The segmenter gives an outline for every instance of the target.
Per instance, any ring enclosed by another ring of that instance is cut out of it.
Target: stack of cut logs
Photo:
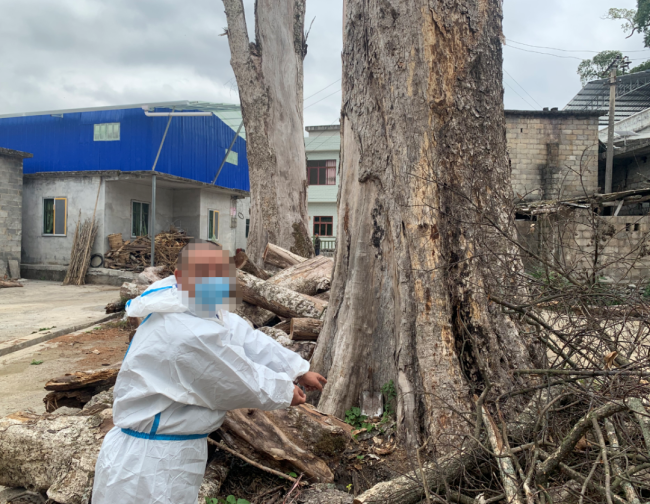
[[[76,504],[87,501],[92,486],[95,461],[104,436],[112,428],[112,392],[107,389],[113,385],[121,362],[113,366],[99,370],[72,373],[49,381],[45,386],[49,392],[44,400],[48,413],[43,415],[21,412],[0,419],[0,485],[12,487],[26,487],[46,494],[54,502],[61,504]],[[220,430],[210,435],[210,444],[263,470],[297,483],[296,479],[289,475],[292,470],[301,474],[302,482],[332,482],[351,441],[351,427],[335,417],[321,413],[307,403],[298,407],[275,411],[262,411],[250,409],[229,411]],[[242,251],[236,255],[237,277],[244,301],[239,313],[255,326],[284,345],[309,358],[322,327],[322,321],[328,302],[333,261],[327,257],[303,258],[274,245],[268,245],[264,257],[265,267],[277,271],[274,275],[253,265]],[[228,475],[230,463],[224,458],[208,464],[199,500],[217,495],[221,484]],[[140,275],[151,276],[144,284],[155,280],[160,272],[151,268]],[[67,405],[66,414],[59,415],[57,409]],[[310,352],[304,352],[302,346],[307,346]]]
[[[107,268],[134,271],[141,271],[151,264],[151,239],[147,236],[141,236],[122,243],[117,242],[111,244],[111,249],[104,256],[104,266]],[[168,274],[173,273],[179,252],[191,239],[184,231],[171,227],[169,231],[161,232],[155,236],[155,263],[160,266],[164,266]]]
[[[285,332],[292,341],[316,341],[323,325],[324,314],[328,304],[330,285],[333,267],[332,259],[322,256],[306,259],[270,243],[265,250],[264,263],[281,270],[273,275],[257,267],[249,260],[244,252],[238,252],[235,258],[238,286],[243,296],[243,306],[238,310],[238,314],[250,321],[254,326],[273,336],[279,335],[278,331]]]

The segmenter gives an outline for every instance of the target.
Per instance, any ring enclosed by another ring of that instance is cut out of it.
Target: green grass
[[[45,361],[39,360],[37,360],[33,359],[30,364],[31,365],[39,365],[43,363]]]

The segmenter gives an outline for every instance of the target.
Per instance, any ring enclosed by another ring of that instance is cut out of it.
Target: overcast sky
[[[193,100],[234,103],[238,101],[235,80],[229,64],[229,50],[226,37],[219,36],[226,24],[222,1],[213,0],[0,0],[0,114],[45,110],[177,100]],[[618,22],[601,19],[610,7],[635,8],[635,0],[504,0],[504,28],[507,44],[504,50],[505,108],[527,109],[546,107],[562,107],[581,89],[576,70],[579,61],[605,49],[622,49],[636,63],[650,58],[650,50],[644,50],[641,35],[627,40]],[[332,124],[338,120],[340,105],[341,0],[307,0],[307,25],[314,19],[305,66],[305,125]],[[245,0],[250,26],[254,0]],[[521,45],[550,47],[579,52],[564,52]],[[529,51],[557,54],[561,58]]]

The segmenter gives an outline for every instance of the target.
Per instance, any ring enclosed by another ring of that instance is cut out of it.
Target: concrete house
[[[108,236],[120,232],[124,240],[150,234],[153,208],[152,199],[152,168],[156,160],[155,234],[174,226],[186,231],[189,236],[205,239],[214,238],[233,253],[236,248],[245,248],[249,202],[249,182],[245,138],[235,134],[241,119],[240,106],[195,102],[166,102],[123,106],[17,114],[0,116],[0,146],[32,153],[34,157],[24,159],[23,173],[21,262],[24,276],[30,265],[68,265],[77,220],[92,217],[94,211],[99,227],[92,253],[102,254],[109,250]],[[226,158],[229,147],[234,140],[232,148]]]
[[[23,182],[23,160],[33,156],[27,153],[4,148],[0,148],[0,281],[6,276],[13,278],[20,278],[20,271],[22,228],[22,204]]]
[[[337,225],[337,200],[339,180],[340,140],[340,125],[335,125],[306,127],[309,136],[305,138],[305,146],[307,163],[309,229],[312,236],[319,235],[321,242],[321,249],[326,253],[335,249]]]

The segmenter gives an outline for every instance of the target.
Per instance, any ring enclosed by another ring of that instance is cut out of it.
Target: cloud
[[[4,0],[1,23],[0,56],[3,66],[0,75],[0,113],[10,113],[158,101],[193,100],[238,103],[238,96],[226,37],[221,36],[226,20],[221,0],[194,0],[187,2],[172,0]],[[505,108],[563,107],[581,88],[576,69],[581,59],[593,56],[595,52],[564,52],[528,47],[519,43],[573,50],[598,51],[608,49],[643,50],[641,36],[626,39],[618,23],[602,19],[613,0],[548,0],[544,2],[509,0],[504,3],[504,32],[508,43],[504,48]],[[342,0],[307,0],[307,27],[313,22],[308,41],[308,53],[304,66],[305,125],[332,124],[338,122],[341,100]],[[245,0],[247,21],[252,34],[254,0]],[[616,6],[634,8],[636,0],[619,0]],[[634,59],[650,58],[650,51],[628,54]],[[554,53],[562,58],[529,51]]]

